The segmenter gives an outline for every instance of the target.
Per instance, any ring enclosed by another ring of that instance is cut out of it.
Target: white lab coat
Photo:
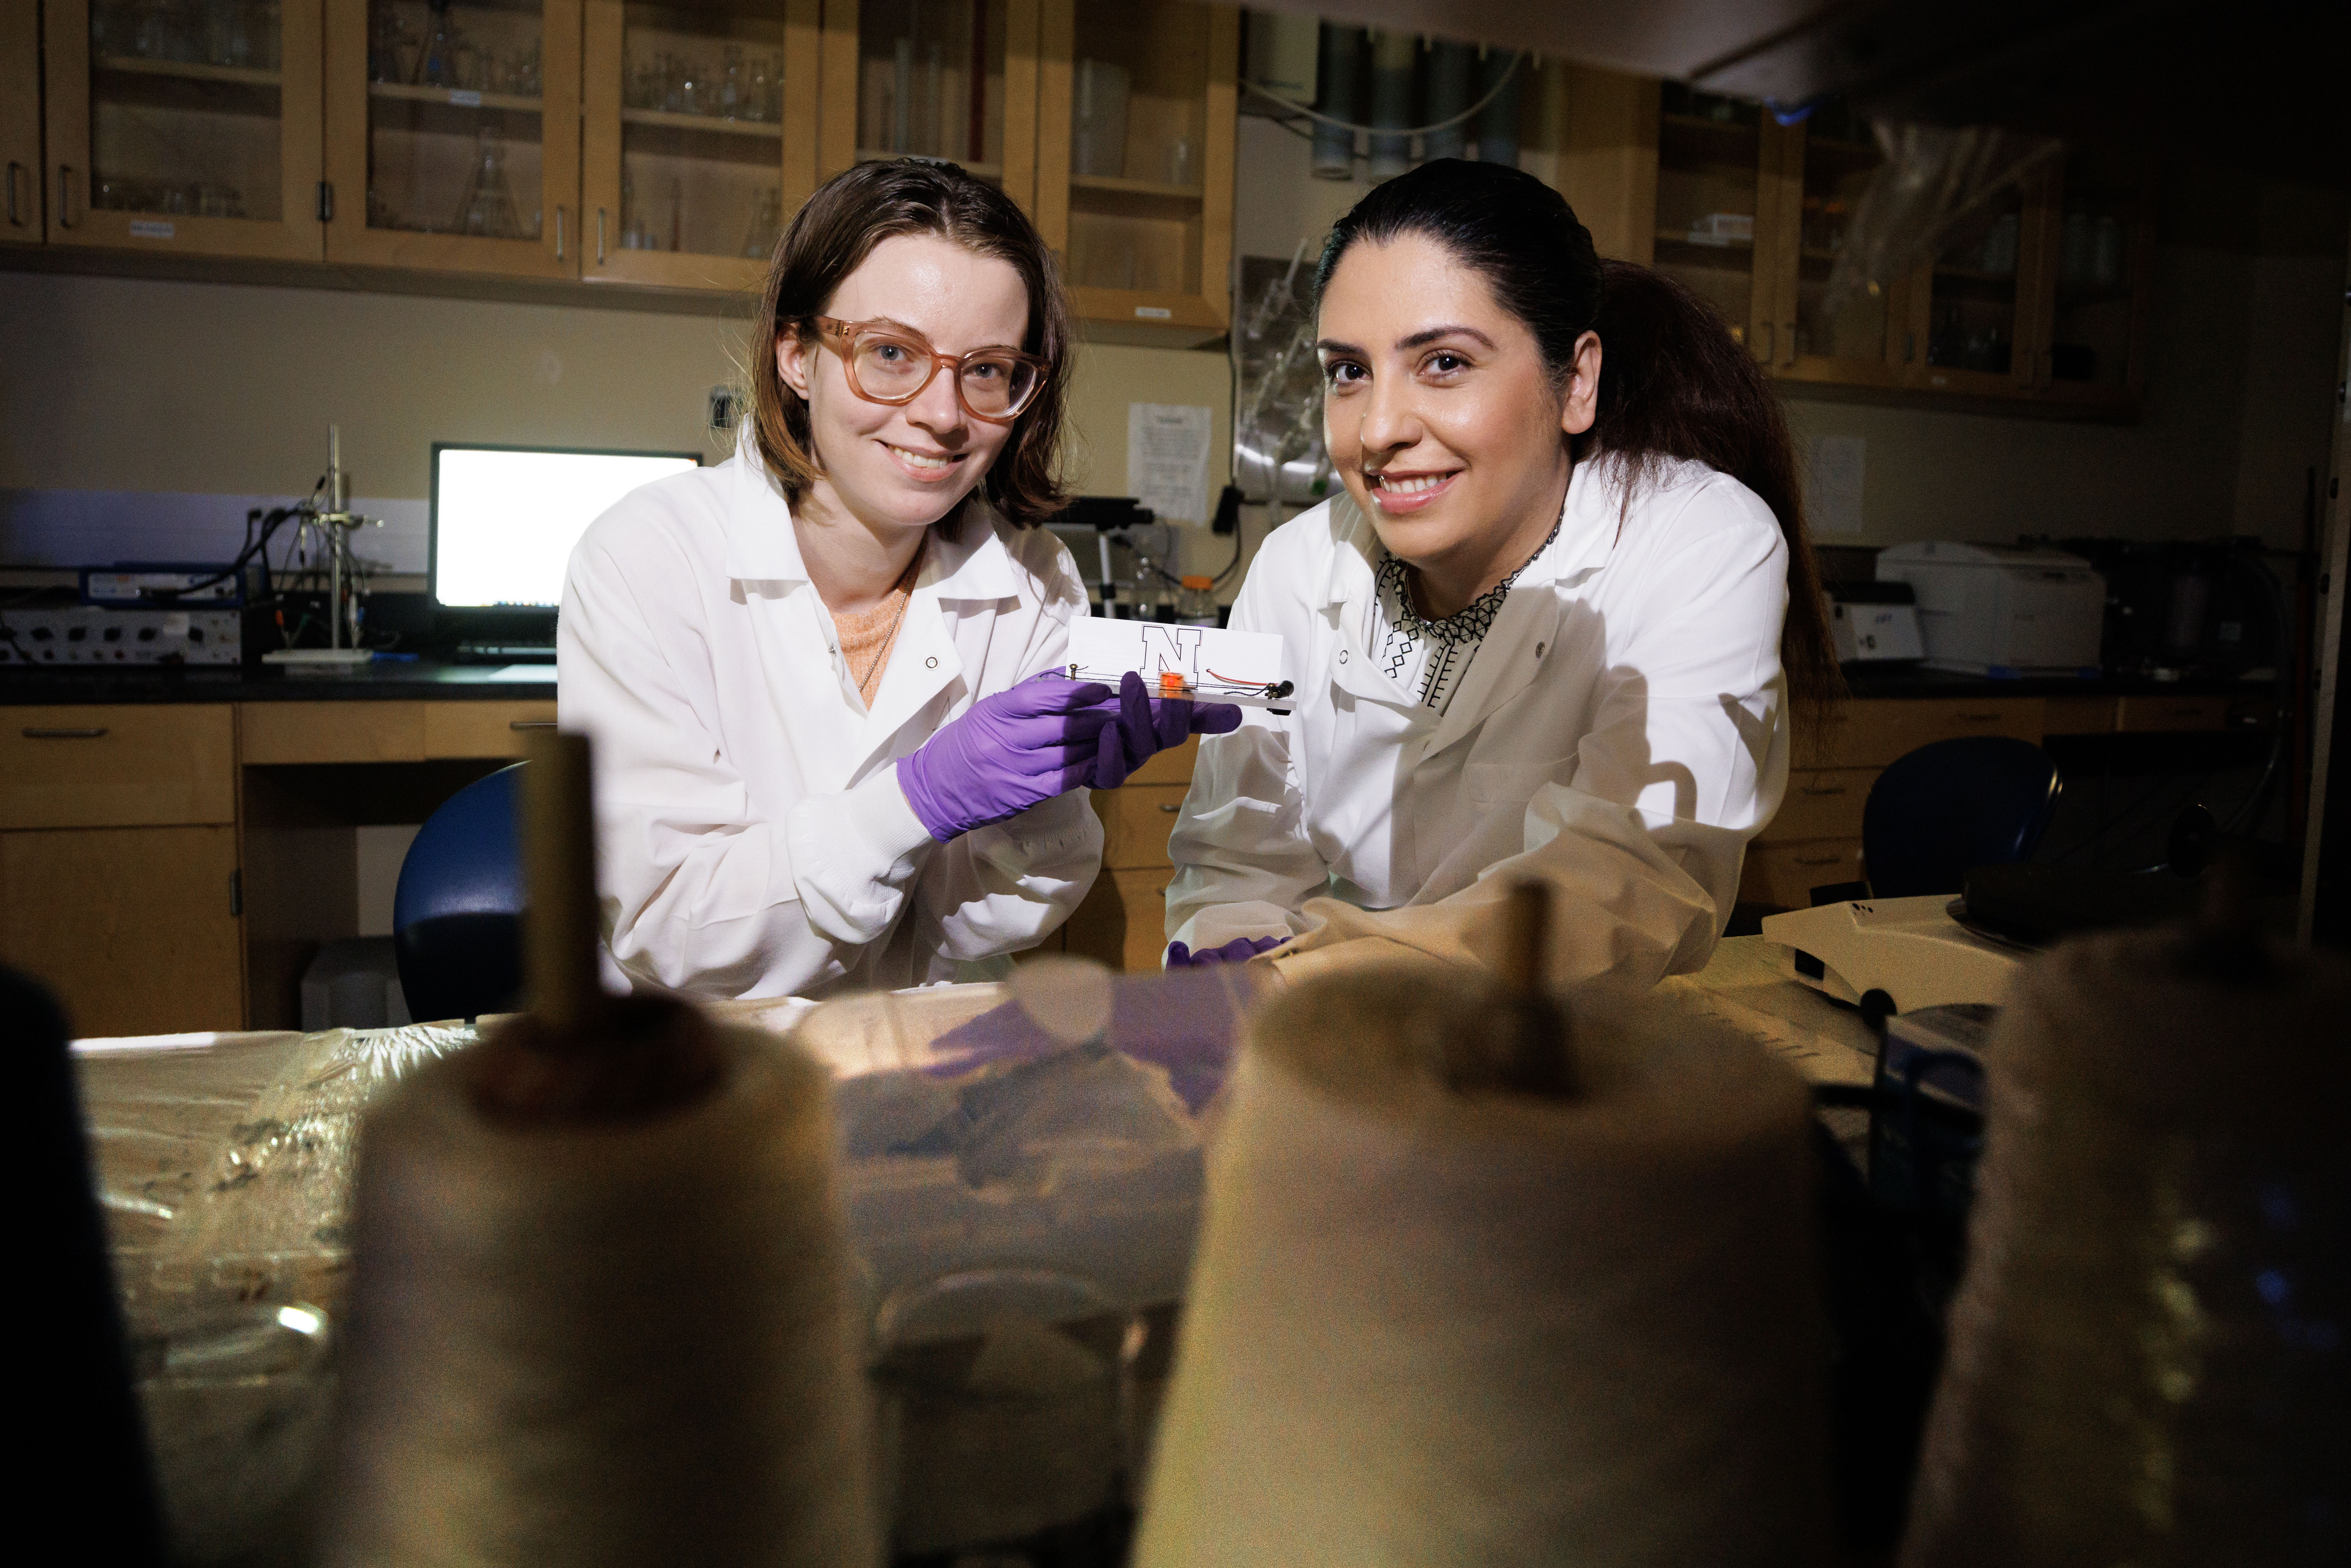
[[[1552,972],[1562,981],[1608,973],[1641,984],[1703,967],[1735,898],[1744,845],[1774,814],[1785,786],[1790,740],[1779,642],[1787,600],[1787,547],[1770,508],[1738,481],[1695,463],[1676,463],[1622,515],[1621,465],[1602,459],[1576,465],[1556,538],[1519,576],[1445,712],[1434,715],[1377,667],[1375,533],[1344,494],[1278,528],[1257,556],[1234,608],[1233,627],[1281,633],[1298,698],[1288,717],[1252,708],[1237,732],[1207,740],[1170,843],[1176,872],[1167,896],[1167,934],[1198,951],[1242,936],[1293,937],[1289,955],[1364,936],[1457,963],[1489,955],[1509,885],[1536,876],[1556,887]]]
[[[950,535],[934,529],[871,713],[841,656],[832,620],[807,576],[787,504],[748,449],[726,464],[667,478],[632,492],[590,528],[570,559],[557,640],[560,720],[595,742],[601,905],[608,956],[632,984],[719,997],[816,996],[841,988],[894,988],[956,977],[959,966],[1034,946],[1082,898],[1099,865],[1102,832],[1082,789],[939,845],[913,813],[893,766],[974,702],[1062,663],[1070,621],[1087,612],[1087,598],[1067,551],[1046,529],[1016,530],[976,497]]]

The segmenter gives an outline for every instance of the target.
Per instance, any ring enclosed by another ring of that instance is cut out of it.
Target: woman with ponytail
[[[1588,233],[1557,193],[1516,170],[1447,159],[1378,186],[1334,226],[1318,268],[1318,331],[1329,454],[1345,492],[1279,529],[1258,554],[1233,610],[1234,627],[1281,633],[1298,696],[1292,711],[1250,710],[1239,730],[1207,739],[1173,838],[1169,964],[1229,961],[1267,953],[1291,972],[1351,954],[1375,960],[1415,953],[1473,966],[1495,951],[1508,890],[1531,878],[1554,889],[1551,974],[1561,982],[1607,973],[1642,984],[1703,967],[1733,903],[1745,846],[1777,810],[1787,776],[1792,719],[1813,716],[1839,689],[1789,441],[1773,392],[1753,361],[1704,301],[1649,268],[1599,259]]]

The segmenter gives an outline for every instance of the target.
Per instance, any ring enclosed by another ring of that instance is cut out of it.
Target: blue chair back
[[[2063,784],[2059,769],[2044,750],[2028,742],[2005,737],[1971,737],[1930,743],[1898,758],[1876,780],[1865,806],[1864,852],[1870,892],[1880,898],[1960,893],[1967,872],[1978,866],[2018,862],[2028,858],[2051,820]]]
[[[394,896],[394,940],[398,968],[409,1016],[419,1021],[475,1017],[515,1009],[523,988],[520,924],[525,905],[517,809],[522,764],[517,763],[473,782],[445,800],[421,828],[403,860]]]

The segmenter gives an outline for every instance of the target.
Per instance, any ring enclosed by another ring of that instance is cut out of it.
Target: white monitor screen
[[[433,532],[434,599],[444,607],[558,606],[569,553],[589,525],[629,492],[654,480],[700,465],[698,456],[687,454],[624,454],[545,450],[513,450],[443,445],[435,447]]]

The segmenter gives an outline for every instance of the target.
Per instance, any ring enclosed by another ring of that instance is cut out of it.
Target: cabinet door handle
[[[1761,362],[1767,365],[1773,363],[1777,354],[1777,324],[1768,321],[1761,324],[1764,334],[1764,350],[1759,357]]]
[[[58,224],[61,228],[72,228],[78,226],[70,215],[71,208],[70,197],[73,171],[71,166],[60,164],[58,168]]]
[[[561,204],[555,207],[555,256],[558,260],[563,259],[565,255],[565,222],[566,209]]]
[[[39,740],[92,739],[101,737],[110,733],[106,727],[26,727],[22,730],[24,738]]]
[[[606,263],[606,240],[607,209],[601,205],[597,210],[596,238],[596,263],[601,267]]]
[[[30,204],[20,201],[20,188],[29,172],[26,165],[18,161],[11,160],[7,165],[7,213],[9,225],[20,227],[28,226],[22,214],[25,207]]]
[[[510,722],[510,730],[517,732],[544,729],[553,729],[557,727],[557,721],[535,721],[515,720]]]
[[[1785,352],[1784,365],[1792,367],[1796,363],[1798,356],[1798,340],[1796,323],[1792,322],[1783,324],[1785,341],[1784,345]]]

